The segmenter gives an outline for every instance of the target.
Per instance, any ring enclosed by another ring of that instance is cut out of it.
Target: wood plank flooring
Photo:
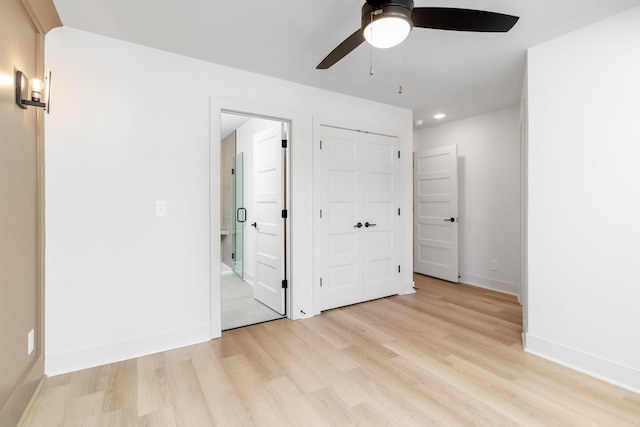
[[[326,312],[320,316],[298,321],[281,320],[227,332],[218,340],[47,379],[30,412],[23,417],[23,427],[72,426],[279,426],[623,426],[640,426],[640,396],[528,354],[521,349],[521,308],[513,297],[463,285],[456,285],[416,275],[417,294],[383,299]]]

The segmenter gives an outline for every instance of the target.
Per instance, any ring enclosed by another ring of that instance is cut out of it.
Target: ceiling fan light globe
[[[390,48],[398,45],[404,41],[412,29],[411,24],[405,19],[395,16],[381,17],[366,25],[364,32],[364,37],[368,43],[377,48]]]

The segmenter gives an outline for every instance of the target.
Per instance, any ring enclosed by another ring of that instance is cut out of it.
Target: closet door
[[[368,300],[391,295],[398,293],[398,234],[399,224],[398,207],[399,201],[397,176],[398,152],[398,138],[372,134],[363,134],[364,161],[363,206],[364,231],[361,235],[364,240],[363,249],[364,276],[363,299]]]
[[[319,180],[316,195],[322,207],[320,214],[317,240],[319,249],[316,262],[321,272],[319,299],[322,310],[348,305],[362,301],[363,297],[362,253],[363,249],[363,172],[364,158],[362,150],[362,134],[357,132],[322,126],[322,147],[318,150]]]
[[[320,309],[325,310],[398,293],[398,183],[397,158],[398,139],[389,137],[336,128],[321,126],[321,141],[315,152],[316,181],[315,201],[318,208],[315,231],[315,263]]]

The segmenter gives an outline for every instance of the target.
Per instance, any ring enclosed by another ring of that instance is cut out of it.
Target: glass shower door
[[[244,208],[243,185],[243,153],[238,153],[233,159],[233,183],[232,188],[233,214],[232,243],[233,247],[232,252],[232,269],[241,279],[243,276],[244,226],[246,219],[246,209]]]

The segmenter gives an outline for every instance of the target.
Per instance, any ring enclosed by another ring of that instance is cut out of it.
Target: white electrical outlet
[[[493,271],[497,271],[498,269],[498,261],[494,259],[492,259],[491,262],[491,270]]]
[[[35,343],[35,333],[33,329],[29,331],[28,336],[28,355],[29,355],[34,351]]]

